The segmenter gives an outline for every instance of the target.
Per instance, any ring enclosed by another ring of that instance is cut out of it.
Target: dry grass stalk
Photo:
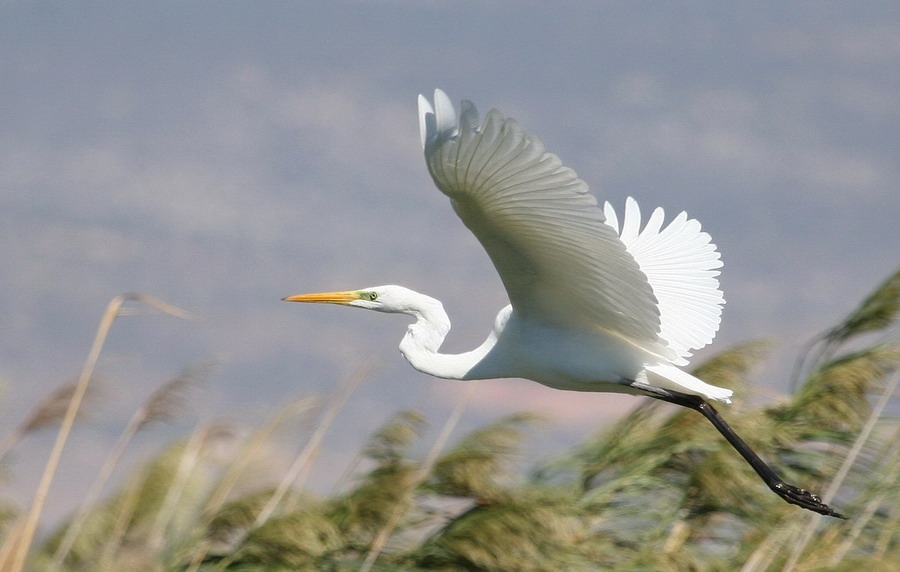
[[[153,422],[171,419],[184,407],[185,393],[188,389],[206,375],[210,368],[210,364],[202,364],[186,368],[176,376],[154,391],[131,418],[107,457],[85,498],[69,525],[53,556],[51,569],[60,569],[65,558],[71,549],[86,519],[87,519],[118,464],[127,446],[139,431]]]
[[[113,564],[117,557],[128,529],[128,527],[140,499],[141,486],[131,486],[124,489],[125,493],[108,539],[104,543],[103,549],[98,559],[99,565],[98,570],[114,570]]]
[[[213,366],[213,363],[202,363],[187,367],[152,393],[133,417],[135,432],[154,422],[171,420],[179,415],[184,409],[187,401],[185,393],[208,376]]]
[[[76,380],[59,387],[41,401],[25,419],[9,434],[0,443],[0,461],[28,434],[60,422],[64,417],[76,388]]]
[[[790,380],[791,388],[797,387],[804,376],[810,374],[820,365],[828,360],[842,343],[858,335],[886,329],[894,323],[900,311],[900,271],[896,271],[881,284],[846,318],[842,322],[830,329],[815,336],[805,344],[796,361]]]
[[[862,429],[855,439],[854,443],[822,498],[823,502],[830,503],[855,462],[863,446],[869,438],[877,422],[880,418],[884,410],[900,384],[900,373],[895,373],[891,382],[886,385],[879,399]],[[810,542],[821,519],[820,515],[811,515],[799,541],[795,544],[792,552],[783,569],[789,572],[796,567],[804,551]]]
[[[255,521],[252,528],[257,528],[268,520],[291,488],[303,482],[319,449],[321,442],[336,416],[354,390],[368,377],[372,369],[372,365],[366,365],[344,380],[338,388],[306,446],[295,459],[288,471],[269,500],[260,512]]]
[[[843,560],[847,554],[853,547],[857,540],[871,520],[884,501],[887,495],[883,493],[874,498],[866,504],[862,511],[854,519],[853,526],[844,539],[833,552],[827,565],[829,567],[837,567]],[[891,473],[890,478],[891,482],[896,482],[900,468],[900,464],[895,464]],[[897,528],[888,526],[883,528],[883,533],[892,534],[891,530]],[[876,556],[881,557],[884,551],[876,551]]]
[[[200,530],[205,531],[218,510],[223,506],[250,463],[268,440],[276,429],[290,418],[313,408],[318,400],[314,398],[304,398],[292,402],[282,407],[264,423],[260,426],[243,442],[210,496],[203,510],[204,520]],[[192,572],[198,570],[207,554],[209,549],[208,539],[203,538],[196,542],[196,548],[189,559],[188,572]]]
[[[8,555],[0,563],[0,569],[12,572],[19,572],[23,569],[27,554],[30,548],[44,504],[57,469],[62,453],[87,390],[102,349],[112,325],[124,304],[129,301],[141,302],[168,314],[187,319],[193,316],[174,306],[151,297],[136,293],[126,293],[114,297],[109,303],[102,317],[89,353],[70,399],[57,436],[36,491],[33,501],[26,514],[17,534],[12,534],[6,540],[0,552]],[[6,550],[6,544],[16,544],[15,550]]]
[[[254,431],[239,448],[234,460],[228,467],[209,499],[204,509],[205,514],[211,516],[224,504],[247,467],[271,436],[275,430],[290,418],[310,410],[316,406],[317,399],[310,397],[294,401],[281,408],[273,416]]]
[[[412,481],[386,523],[373,540],[365,560],[360,568],[360,572],[370,572],[376,561],[406,510],[411,499],[416,489],[429,475],[441,452],[444,448],[452,432],[455,428],[476,387],[476,383],[469,383],[466,389],[448,418],[435,442]]]
[[[219,440],[233,437],[233,431],[229,426],[221,423],[205,423],[198,427],[192,434],[185,446],[174,475],[151,528],[146,541],[150,553],[158,556],[158,562],[164,561],[161,553],[168,530],[178,509],[184,493],[191,476],[201,459],[201,455],[210,444]]]

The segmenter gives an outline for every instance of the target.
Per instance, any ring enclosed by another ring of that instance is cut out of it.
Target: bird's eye
[[[379,295],[375,292],[369,292],[367,293],[366,294],[366,298],[370,301],[375,301]]]

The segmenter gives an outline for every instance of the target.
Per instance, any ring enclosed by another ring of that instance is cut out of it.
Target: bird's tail
[[[712,385],[705,382],[673,365],[662,363],[645,367],[647,378],[647,384],[679,392],[698,395],[708,399],[727,403],[731,403],[732,390]]]

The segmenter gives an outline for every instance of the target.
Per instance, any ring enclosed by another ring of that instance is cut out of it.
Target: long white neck
[[[488,354],[495,344],[497,339],[496,332],[492,332],[478,348],[461,354],[443,354],[438,351],[450,329],[450,321],[440,301],[420,294],[413,305],[403,311],[417,319],[410,325],[399,346],[402,354],[414,368],[424,373],[440,378],[464,380],[474,378],[469,376],[469,372]]]

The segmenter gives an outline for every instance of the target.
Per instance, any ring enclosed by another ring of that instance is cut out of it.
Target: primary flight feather
[[[698,222],[681,213],[666,225],[663,209],[655,209],[645,223],[635,200],[627,198],[620,218],[608,202],[601,207],[582,180],[513,120],[492,109],[481,123],[475,105],[463,100],[459,116],[444,91],[435,90],[433,106],[424,96],[418,96],[420,132],[427,168],[439,190],[449,197],[453,209],[487,251],[506,289],[511,304],[498,313],[492,331],[478,348],[461,354],[444,354],[439,351],[451,325],[440,301],[400,286],[379,286],[358,290],[290,296],[286,301],[334,303],[408,315],[415,317],[400,345],[401,354],[418,370],[438,377],[465,380],[520,376],[557,389],[645,395],[694,409],[706,416],[777,494],[789,502],[820,513],[839,516],[811,493],[784,483],[729,427],[706,399],[729,402],[733,391],[708,384],[681,369],[693,351],[711,343],[718,328],[724,300],[716,277],[722,264],[717,250]]]

